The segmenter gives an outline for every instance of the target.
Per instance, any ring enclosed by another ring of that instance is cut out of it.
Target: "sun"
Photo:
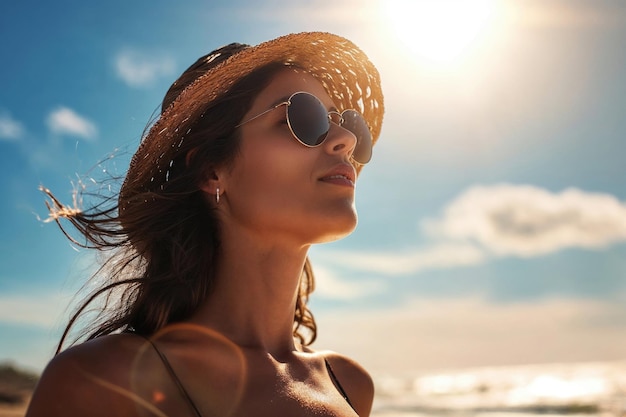
[[[476,47],[492,32],[497,10],[497,0],[381,0],[380,5],[383,14],[387,20],[387,24],[407,50],[421,61],[428,61],[433,63],[448,64],[459,61]]]

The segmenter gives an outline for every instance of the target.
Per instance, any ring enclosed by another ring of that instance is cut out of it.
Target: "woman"
[[[112,252],[100,275],[108,279],[71,320],[59,345],[59,352],[71,327],[91,301],[102,299],[103,308],[94,324],[87,329],[86,341],[57,354],[44,371],[26,416],[368,416],[373,398],[373,383],[365,370],[351,359],[333,352],[315,352],[308,347],[316,337],[316,323],[306,304],[313,287],[313,276],[307,257],[309,245],[339,239],[355,229],[354,185],[358,171],[371,158],[371,149],[381,130],[383,99],[378,72],[361,50],[347,40],[328,33],[303,33],[284,36],[254,47],[233,43],[199,59],[174,83],[164,98],[161,116],[149,130],[133,158],[115,205],[106,200],[88,211],[62,205],[49,191],[51,218],[69,220],[85,238],[77,243]]]

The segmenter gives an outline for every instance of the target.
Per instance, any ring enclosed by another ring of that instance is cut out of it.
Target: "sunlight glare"
[[[496,0],[381,0],[381,7],[390,28],[415,57],[420,59],[435,63],[448,63],[457,62],[477,44],[480,39],[486,37],[493,27],[496,11]]]

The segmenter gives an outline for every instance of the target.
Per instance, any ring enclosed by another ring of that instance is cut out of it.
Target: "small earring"
[[[216,204],[219,204],[220,198],[220,191],[218,186],[216,189]]]

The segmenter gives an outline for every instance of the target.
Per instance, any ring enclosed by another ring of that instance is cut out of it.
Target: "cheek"
[[[275,216],[280,212],[309,202],[314,193],[312,189],[313,177],[313,166],[310,155],[296,155],[292,152],[269,152],[258,151],[251,153],[252,157],[243,156],[234,171],[229,186],[229,198],[233,205],[233,209],[249,211],[260,215],[269,211]]]
[[[306,181],[310,181],[315,166],[316,152],[301,145],[291,138],[291,134],[286,129],[276,129],[273,133],[266,135],[261,135],[249,138],[248,143],[242,144],[240,166],[241,174],[238,180],[252,185],[260,191],[270,192],[272,190],[292,184],[302,184]]]
[[[246,158],[242,158],[241,170],[241,174],[237,180],[241,183],[245,183],[254,189],[249,191],[269,192],[291,184],[296,185],[310,180],[312,174],[313,164],[309,154],[303,148],[304,152],[280,152],[269,149],[252,152],[253,157]]]

